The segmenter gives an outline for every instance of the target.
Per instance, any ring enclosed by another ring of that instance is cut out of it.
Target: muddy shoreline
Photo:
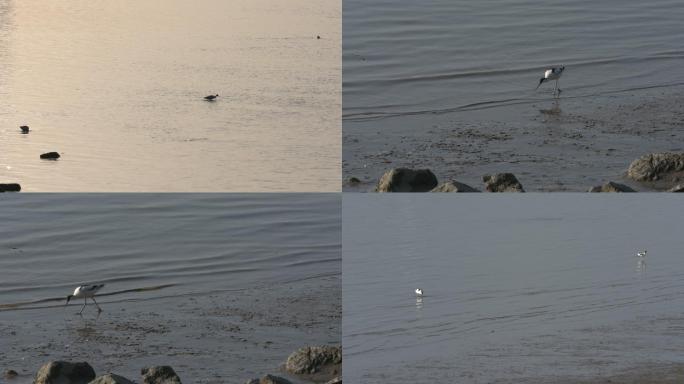
[[[412,115],[364,121],[344,121],[343,136],[343,190],[349,192],[370,192],[387,169],[400,167],[431,169],[441,181],[456,180],[475,187],[480,186],[482,175],[506,172],[514,173],[527,190],[533,192],[571,191],[586,192],[593,186],[612,181],[625,184],[638,191],[656,191],[653,186],[629,180],[625,172],[632,161],[646,154],[656,152],[681,152],[684,147],[684,91],[679,86],[653,92],[635,92],[628,94],[587,97],[565,97],[557,101],[549,100],[457,113]],[[351,177],[360,179],[361,183],[348,183]]]
[[[171,365],[185,383],[242,383],[269,373],[284,377],[297,384],[313,382],[283,372],[282,365],[293,350],[308,345],[341,344],[341,296],[340,275],[335,275],[288,283],[278,284],[236,292],[219,292],[202,295],[146,300],[133,300],[121,302],[99,302],[105,311],[98,316],[94,308],[87,308],[82,317],[76,314],[81,306],[0,312],[0,337],[2,341],[0,352],[0,370],[16,370],[19,375],[10,382],[18,384],[31,383],[35,372],[48,360],[89,361],[98,373],[110,372],[136,379],[142,366]]]

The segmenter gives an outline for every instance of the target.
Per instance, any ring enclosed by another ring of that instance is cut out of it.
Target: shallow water
[[[339,191],[340,137],[340,4],[336,1],[294,0],[285,5],[272,0],[218,2],[199,4],[189,0],[103,1],[74,1],[49,4],[36,0],[1,0],[0,5],[0,141],[0,180],[18,182],[28,191]],[[39,161],[40,153],[58,150],[63,156],[58,162]],[[19,135],[19,124],[32,127],[30,135]],[[214,102],[204,102],[203,96],[217,93],[221,96]]]
[[[0,225],[0,270],[3,276],[0,286],[0,366],[30,375],[49,359],[89,360],[99,372],[108,369],[137,380],[138,370],[146,364],[169,364],[177,368],[189,382],[216,382],[238,374],[245,379],[267,373],[278,373],[278,367],[294,349],[310,344],[339,344],[341,307],[340,276],[340,196],[329,194],[266,194],[262,195],[174,194],[57,194],[12,195],[0,201],[3,219]],[[104,311],[98,318],[91,302],[81,317],[76,315],[83,302],[75,299],[69,307],[64,306],[66,296],[79,284],[96,282],[106,284],[97,300]]]
[[[681,250],[684,243],[680,235],[681,208],[676,196],[654,196],[647,202],[635,196],[537,195],[522,196],[466,196],[455,201],[447,195],[345,195],[343,201],[343,337],[346,381],[358,383],[453,381],[465,383],[552,382],[564,379],[592,379],[643,366],[684,362],[679,351],[684,345],[681,336],[683,295]],[[641,249],[649,250],[643,263],[634,254]],[[418,300],[412,290],[422,288],[426,296]]]
[[[385,169],[398,166],[428,166],[443,176],[478,178],[487,167],[503,172],[510,162],[512,171],[537,175],[565,166],[564,175],[552,175],[553,181],[532,180],[535,190],[549,189],[549,184],[566,184],[554,189],[587,190],[591,184],[617,178],[630,162],[648,151],[669,150],[673,140],[679,148],[684,140],[678,128],[684,121],[681,111],[684,72],[681,68],[684,4],[678,1],[576,2],[527,0],[478,2],[435,0],[420,2],[376,0],[370,1],[351,0],[344,3],[343,86],[344,175],[377,180]],[[562,96],[559,104],[552,101],[553,84],[545,84],[535,90],[545,66],[566,65],[561,81]],[[451,145],[454,136],[474,129],[478,135],[489,136],[504,133],[515,138],[511,141],[473,145],[466,140],[455,141],[462,146]],[[674,118],[641,108],[653,101],[667,105]],[[637,117],[616,127],[613,123],[629,111],[642,109]],[[652,124],[667,132],[652,134]],[[608,156],[612,156],[604,167],[595,166]],[[551,143],[534,139],[551,137]],[[667,100],[677,96],[676,104]],[[578,132],[585,136],[576,141]],[[596,107],[603,109],[597,117]]]

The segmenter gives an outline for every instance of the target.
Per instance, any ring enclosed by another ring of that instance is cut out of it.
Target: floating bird
[[[561,91],[558,87],[558,81],[561,76],[563,72],[565,67],[561,66],[562,67],[553,67],[545,70],[544,75],[540,80],[538,85],[536,89],[538,89],[541,84],[546,81],[555,80],[554,94],[559,98]]]
[[[647,251],[648,250],[644,250],[642,251],[638,251],[636,255],[638,257],[642,258],[646,257]]]
[[[212,95],[206,96],[203,98],[208,101],[214,101],[219,95],[217,94],[216,95]]]
[[[105,285],[103,284],[98,284],[94,285],[81,285],[75,289],[73,295],[68,295],[67,297],[66,306],[72,298],[84,298],[84,304],[79,314],[84,310],[87,304],[87,298],[91,298],[91,299],[95,304],[98,309],[98,312],[103,312],[97,303],[94,298],[95,294]]]
[[[416,291],[415,292],[417,296],[423,296],[423,290],[419,288],[418,288],[414,290]]]
[[[29,132],[29,126],[25,125],[21,125],[23,126],[20,126],[20,128],[22,132],[22,134],[28,134]]]

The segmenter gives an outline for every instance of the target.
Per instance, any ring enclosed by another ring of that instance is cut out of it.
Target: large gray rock
[[[481,192],[474,188],[460,182],[452,180],[441,184],[430,191],[431,192],[449,192],[447,193],[456,192]]]
[[[91,381],[89,384],[135,384],[135,383],[121,376],[114,374],[109,374],[100,376]]]
[[[42,366],[36,375],[36,378],[33,384],[87,384],[95,378],[95,370],[86,362],[74,363],[62,361],[53,361]]]
[[[684,153],[656,153],[643,156],[631,163],[628,169],[627,175],[632,179],[639,181],[655,181],[668,176],[669,174],[677,172],[684,172]]]
[[[596,186],[591,188],[588,192],[637,192],[628,186],[610,181],[600,186]]]
[[[428,169],[420,169],[416,170],[404,168],[396,168],[388,171],[382,176],[375,190],[377,192],[426,192],[431,190],[437,186],[438,182],[436,176]]]
[[[332,366],[338,365],[342,363],[342,355],[340,346],[314,346],[301,348],[290,355],[287,360],[285,366],[286,371],[296,374],[313,374]]]
[[[485,189],[490,192],[525,192],[522,185],[512,173],[498,173],[493,175],[484,175],[482,179],[485,184]]]
[[[154,366],[152,367],[147,367],[142,369],[141,372],[144,384],[182,384],[180,379],[175,372],[172,367],[168,366]]]
[[[16,183],[2,183],[4,184],[0,184],[0,192],[20,192],[21,188],[20,184]]]

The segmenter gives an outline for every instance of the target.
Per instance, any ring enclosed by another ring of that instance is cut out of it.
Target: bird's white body
[[[89,298],[93,301],[100,312],[102,311],[101,309],[95,300],[94,296],[105,284],[94,284],[92,285],[82,285],[76,288],[72,295],[67,296],[67,305],[72,298],[84,298],[84,304],[79,313],[82,313],[87,303],[87,299]]]
[[[638,251],[636,255],[638,257],[642,258],[646,257],[647,251],[645,250],[641,251]]]
[[[415,292],[417,296],[422,296],[423,294],[423,290],[419,288],[415,289]]]
[[[558,80],[562,75],[565,68],[563,65],[559,67],[552,67],[545,70],[544,75],[540,80],[537,89],[543,82],[548,81],[555,80],[554,94],[558,96],[560,95],[561,91],[558,87]]]
[[[556,67],[548,69],[547,69],[544,74],[544,78],[547,80],[556,80],[560,78],[563,72],[564,68],[565,67]]]

